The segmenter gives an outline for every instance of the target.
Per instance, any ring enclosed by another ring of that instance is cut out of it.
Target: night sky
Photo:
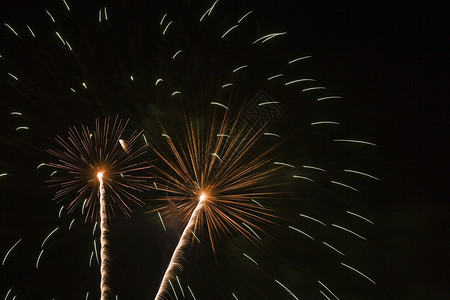
[[[218,8],[218,20],[208,29],[202,29],[187,16],[204,11],[210,5],[208,1],[189,6],[182,0],[183,5],[122,1],[112,4],[100,1],[74,5],[74,17],[65,18],[62,1],[42,1],[32,5],[22,1],[1,1],[0,19],[27,34],[24,25],[30,24],[42,34],[42,42],[21,42],[2,24],[0,36],[0,54],[6,58],[0,62],[1,130],[0,173],[7,172],[7,176],[0,178],[1,201],[0,250],[2,257],[19,238],[23,239],[5,266],[0,267],[0,297],[5,296],[11,287],[18,299],[83,299],[90,290],[89,300],[98,297],[98,270],[86,267],[92,248],[92,224],[84,225],[77,219],[77,227],[70,232],[60,230],[48,243],[40,271],[34,267],[43,239],[55,226],[66,226],[74,216],[64,215],[61,222],[57,217],[60,206],[51,201],[56,190],[47,188],[48,170],[35,170],[38,163],[52,158],[43,150],[55,147],[54,136],[66,133],[69,126],[91,123],[95,117],[118,114],[131,118],[130,127],[151,131],[157,125],[146,117],[146,109],[165,109],[167,120],[176,115],[177,109],[153,89],[155,74],[172,74],[168,83],[178,84],[194,96],[189,86],[201,85],[200,95],[210,97],[215,84],[224,74],[211,72],[246,55],[251,63],[264,57],[268,63],[259,70],[269,69],[281,59],[310,55],[314,57],[305,64],[305,75],[314,77],[332,93],[344,97],[338,106],[330,105],[330,113],[321,114],[307,106],[287,105],[277,130],[302,134],[303,118],[336,117],[343,121],[343,130],[351,136],[376,143],[379,147],[369,152],[334,152],[334,148],[320,148],[320,137],[312,143],[302,144],[308,138],[297,140],[285,155],[289,158],[299,153],[329,166],[338,166],[352,159],[380,178],[380,182],[363,185],[358,196],[346,193],[332,194],[308,188],[302,195],[324,201],[329,195],[346,205],[353,201],[376,225],[359,227],[369,238],[364,242],[336,238],[338,242],[352,250],[354,260],[376,285],[336,264],[326,253],[311,246],[304,247],[298,235],[271,227],[266,230],[282,242],[269,241],[251,252],[257,257],[267,257],[266,272],[246,268],[247,261],[235,253],[252,247],[250,242],[235,234],[214,257],[207,245],[192,248],[182,276],[183,284],[193,287],[197,299],[232,299],[232,292],[241,293],[239,299],[295,299],[272,280],[277,273],[300,299],[325,299],[310,280],[319,272],[341,299],[444,299],[448,297],[449,257],[448,189],[446,179],[449,117],[447,108],[449,68],[448,59],[449,5],[419,1],[401,4],[376,1],[297,2],[291,1],[252,1]],[[168,232],[163,231],[156,213],[144,213],[155,208],[154,203],[149,202],[129,219],[119,215],[111,222],[112,290],[119,293],[119,299],[152,299],[182,228],[174,219],[168,218]],[[255,25],[247,34],[260,35],[268,31],[288,31],[287,37],[268,52],[255,48],[235,47],[240,43],[216,44],[209,37],[250,9],[255,11],[248,23]],[[80,50],[84,69],[74,71],[77,61],[67,61],[61,44],[52,34],[55,27],[44,13],[46,8],[63,13],[58,17],[67,39],[87,46]],[[167,68],[167,49],[176,48],[170,41],[203,46],[194,48],[188,69]],[[151,37],[160,37],[158,22],[165,11],[187,26],[169,38],[152,44]],[[112,23],[115,16],[127,22],[101,28],[96,21],[98,9],[108,6]],[[259,75],[255,70],[240,92],[251,98],[261,88],[255,84]],[[66,87],[84,77],[96,87],[86,92],[78,85],[78,95],[73,97]],[[312,201],[308,204],[329,216],[334,207]],[[15,83],[8,73],[23,74],[21,83]],[[193,74],[200,74],[203,67],[208,70],[200,83]],[[133,86],[127,78],[131,72],[139,79]],[[272,98],[288,95],[265,89]],[[30,125],[31,131],[15,131],[22,124]],[[15,110],[23,112],[23,119],[9,115]],[[149,98],[156,99],[152,107],[142,106]],[[281,205],[283,210],[289,211],[289,200]],[[322,152],[307,154],[318,145]],[[305,227],[319,235],[321,230]],[[39,69],[43,63],[49,72]]]

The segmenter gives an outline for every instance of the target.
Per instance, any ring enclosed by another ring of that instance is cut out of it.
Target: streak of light
[[[17,81],[19,80],[17,76],[13,75],[13,74],[8,72],[7,74],[11,77]]]
[[[182,267],[180,260],[183,258],[183,250],[189,243],[189,236],[198,220],[199,215],[204,205],[205,199],[201,197],[200,198],[197,205],[189,219],[188,223],[184,229],[179,241],[172,255],[171,259],[163,277],[158,291],[154,299],[164,299],[163,294],[166,290],[167,286],[167,281],[174,277],[174,273],[177,269],[181,269]]]
[[[222,160],[219,156],[219,155],[215,153],[211,153],[211,155],[219,159],[220,162],[222,162]]]
[[[56,34],[63,44],[64,46],[65,44],[65,42],[61,35],[56,31],[55,34],[56,32]]]
[[[308,234],[295,227],[289,225],[288,227],[304,235],[313,240],[314,240],[314,238]]]
[[[327,226],[325,223],[319,220],[307,215],[303,214],[299,214],[300,216],[314,221],[319,223],[325,226]]]
[[[269,136],[282,137],[280,135],[273,133],[268,132],[264,132],[264,135]]]
[[[238,27],[238,25],[235,25],[233,26],[224,33],[221,38],[223,39],[226,35],[234,29]]]
[[[332,141],[338,142],[342,142],[355,143],[369,145],[377,147],[377,145],[373,143],[365,141],[349,139],[335,139]]]
[[[61,207],[58,214],[58,217],[60,220],[62,211],[64,208],[64,206],[61,206]]]
[[[324,125],[328,124],[333,125],[340,125],[340,123],[339,122],[331,121],[320,121],[316,122],[313,122],[309,124],[313,126],[316,125]]]
[[[82,215],[84,215],[84,210],[86,206],[88,198],[87,200],[87,198],[83,201],[82,208]]]
[[[65,0],[63,0],[64,3],[68,11],[70,11],[70,8],[68,4]]]
[[[286,166],[292,168],[296,168],[296,167],[290,164],[285,163],[281,162],[274,162],[275,165],[279,165]]]
[[[72,221],[70,223],[68,230],[70,231],[75,220],[76,219],[72,219]]]
[[[130,80],[133,81],[134,81],[134,76],[132,75],[130,75]]]
[[[183,52],[183,50],[179,50],[172,56],[172,60],[174,60],[177,56],[178,55]]]
[[[207,10],[205,12],[200,19],[200,22],[202,22],[204,18],[207,14],[209,16],[213,10],[218,1],[219,0],[216,0],[211,7]]]
[[[293,175],[293,178],[300,179],[308,180],[309,181],[313,182],[313,179],[303,176],[297,175]]]
[[[189,291],[190,291],[191,294],[194,299],[195,300],[196,300],[196,298],[193,293],[190,287],[188,286],[187,286]]]
[[[127,147],[126,143],[123,139],[119,139],[119,143],[121,146],[123,150],[127,152]]]
[[[243,253],[244,256],[250,260],[256,265],[258,265],[258,264],[255,260],[245,253]]]
[[[192,233],[193,235],[198,242],[201,243],[199,239],[193,231]]]
[[[246,223],[242,222],[242,224],[248,228],[260,241],[261,239],[257,233],[248,225]]]
[[[104,9],[105,20],[108,20],[107,9],[105,6]]]
[[[179,91],[174,91],[171,95],[172,96],[174,96],[180,94],[182,93]]]
[[[330,248],[338,253],[343,256],[345,256],[345,254],[329,244],[325,242],[322,242],[323,244]]]
[[[96,228],[98,224],[97,220],[94,224],[92,231],[92,236],[96,235],[95,234]]]
[[[7,176],[9,174],[7,173],[2,173],[1,172],[0,177]]]
[[[55,173],[56,175],[57,171],[53,171],[50,175],[49,177],[52,177]]]
[[[87,85],[84,81],[82,84],[82,86],[86,89],[87,89]]]
[[[72,48],[69,42],[67,41],[65,41],[66,44],[70,51],[72,51]]]
[[[53,231],[52,230],[44,240],[41,245],[41,247],[42,249],[45,243],[50,237],[52,234],[56,232],[59,228],[60,227],[56,227]]]
[[[250,200],[258,205],[258,206],[263,207],[265,206],[262,205],[257,201],[253,199]]]
[[[28,26],[26,26],[27,28],[31,34],[34,39],[35,37],[35,35],[33,31],[30,26],[26,25]]]
[[[380,179],[372,175],[358,171],[354,170],[346,169],[343,170],[346,172],[353,173],[365,176],[376,180],[379,181]]]
[[[301,167],[304,167],[302,168],[317,170],[323,172],[327,172],[325,169],[313,166],[305,165]]]
[[[220,106],[228,110],[228,107],[218,102],[212,102],[209,104]]]
[[[159,211],[157,212],[163,228],[166,232],[167,231],[165,225],[161,216],[160,212]]]
[[[14,248],[18,245],[21,240],[20,238],[13,246],[9,249],[4,257],[3,262],[2,260],[2,265],[5,265],[5,262],[8,256]]]
[[[20,112],[11,112],[10,115],[17,115],[22,116],[22,113]]]
[[[157,83],[163,82],[163,79],[157,79],[155,83],[155,86],[159,84]]]
[[[254,11],[250,11],[248,12],[242,17],[238,20],[238,23],[240,23],[249,15]]]
[[[160,25],[161,27],[164,21],[167,16],[167,14],[164,14],[160,22]]]
[[[352,270],[361,275],[370,281],[374,284],[376,285],[376,282],[374,281],[370,278],[364,274],[360,271],[352,267],[341,262],[342,265]]]
[[[26,126],[19,126],[21,127],[17,127],[16,130],[16,131],[19,130],[29,130],[30,128]]]
[[[299,79],[290,81],[285,83],[285,86],[291,85],[296,83],[307,82],[313,82],[317,81],[314,79],[310,79],[307,78],[303,79]]]
[[[90,256],[89,263],[89,267],[93,266],[92,265],[92,260],[94,255],[94,251],[92,251]]]
[[[340,96],[325,96],[327,97],[323,97],[316,99],[316,101],[320,101],[334,99],[342,99],[342,97]]]
[[[302,89],[302,92],[306,92],[316,90],[323,90],[327,88],[322,86],[316,86],[318,87],[313,87]]]
[[[299,61],[311,58],[313,57],[309,55],[307,56],[305,56],[294,59],[288,62],[288,64],[292,64]]]
[[[13,290],[10,288],[7,293],[4,299],[6,300],[11,292]]]
[[[276,37],[279,36],[285,35],[288,33],[286,32],[276,32],[278,33],[274,33],[268,34],[264,36],[259,38],[252,43],[255,44],[259,42],[264,43],[271,39]]]
[[[145,135],[143,134],[142,134],[145,144],[148,145],[148,142]]]
[[[47,165],[44,163],[40,163],[37,167],[38,170],[40,167]]]
[[[299,300],[294,293],[291,292],[287,287],[277,280],[275,278],[275,282],[279,284],[282,287],[294,298],[298,300]]]
[[[372,224],[373,224],[375,223],[370,220],[360,215],[353,212],[347,211],[346,211],[347,213],[353,215],[362,219]]]
[[[248,67],[248,65],[243,65],[233,70],[232,73],[234,73],[238,71]]]
[[[46,12],[51,19],[53,23],[57,23],[56,22],[54,18],[51,13],[47,10],[46,11]]]
[[[366,238],[346,228],[335,224],[333,224],[331,225],[337,228],[341,229],[350,233],[364,240],[368,240]]]
[[[10,29],[17,37],[19,37],[18,33],[13,29],[13,27],[6,23],[3,24]]]
[[[233,293],[232,292],[232,296],[237,300],[239,300],[237,296]]]
[[[223,85],[222,84],[222,88],[226,88],[227,87],[235,85],[232,83],[228,83]]]
[[[267,102],[259,103],[258,106],[270,105],[275,104],[279,104],[279,102],[277,101],[271,101]]]
[[[319,290],[320,292],[326,299],[331,300],[323,291]]]
[[[225,137],[229,138],[231,136],[226,134],[220,134],[220,133],[215,136],[220,137]]]
[[[359,191],[355,188],[346,184],[336,181],[331,181],[331,183],[345,187],[354,191],[358,192]]]
[[[36,265],[36,269],[38,269],[40,260],[42,255],[44,251],[44,250],[43,248],[40,252],[40,253],[37,259],[36,263],[35,267]]]
[[[173,22],[174,21],[170,21],[166,26],[165,29],[164,29],[162,34],[165,35],[168,29]]]
[[[161,135],[167,138],[171,139],[171,137],[170,136],[166,134],[163,134]]]
[[[175,296],[176,300],[178,300],[178,297],[176,292],[174,288],[170,279],[168,280],[173,292]]]
[[[274,75],[268,78],[267,80],[269,81],[274,79],[280,77],[284,76],[284,74],[277,74],[275,75]]]
[[[85,300],[87,300],[89,296],[89,292],[87,292],[86,295]]]
[[[339,300],[339,299],[327,286],[320,281],[317,282],[321,285],[329,292],[337,299]]]
[[[97,263],[99,263],[98,252],[95,238],[93,241],[94,245],[94,252],[96,257]]]
[[[177,281],[183,296],[184,299],[185,297],[184,290],[183,289],[178,276],[176,276]]]
[[[107,249],[108,245],[107,235],[109,231],[107,223],[107,214],[105,198],[105,192],[103,180],[103,173],[99,172],[97,176],[99,180],[99,187],[100,219],[100,240],[101,250],[100,254],[101,262],[100,268],[101,278],[100,286],[101,292],[101,299],[104,300],[107,298],[109,289],[108,282],[108,276],[109,254]]]

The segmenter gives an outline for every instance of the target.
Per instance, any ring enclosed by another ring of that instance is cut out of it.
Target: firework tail
[[[100,206],[100,226],[101,234],[100,238],[101,248],[100,254],[101,260],[100,266],[101,280],[100,284],[101,296],[100,300],[106,300],[107,296],[107,293],[109,289],[108,284],[108,271],[107,273],[109,257],[107,249],[108,244],[107,235],[108,231],[107,219],[107,215],[105,199],[105,191],[102,177],[102,173],[98,173],[99,182]]]

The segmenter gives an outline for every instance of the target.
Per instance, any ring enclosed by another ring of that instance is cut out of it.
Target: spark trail
[[[188,223],[183,231],[178,244],[173,253],[172,257],[164,275],[162,280],[158,291],[156,297],[155,295],[155,300],[162,299],[168,285],[170,279],[175,277],[175,273],[176,269],[180,269],[183,267],[179,261],[183,258],[183,250],[189,243],[189,237],[191,237],[191,233],[197,222],[199,215],[207,200],[206,195],[202,193],[199,198],[198,203],[191,216]]]
[[[107,247],[108,247],[107,233],[108,233],[107,215],[105,199],[105,192],[103,180],[103,172],[98,172],[97,176],[99,180],[99,192],[100,214],[100,222],[101,238],[100,236],[101,248],[100,254],[101,260],[100,270],[101,276],[101,281],[100,285],[101,295],[101,299],[105,300],[109,289],[108,284],[108,266],[109,256]]]

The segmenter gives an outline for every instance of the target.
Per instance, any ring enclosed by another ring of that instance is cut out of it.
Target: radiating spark
[[[36,262],[36,269],[40,268],[39,267],[39,263],[42,255],[44,251],[44,250],[43,248],[40,252]]]
[[[67,41],[65,41],[65,43],[69,49],[71,52],[72,50],[72,48],[69,42]]]
[[[250,260],[256,265],[258,265],[258,264],[255,260],[245,253],[243,253],[244,256]]]
[[[171,137],[166,134],[163,134],[161,135],[167,138],[171,139]]]
[[[273,133],[268,132],[264,132],[264,135],[269,136],[282,137],[280,135]]]
[[[2,173],[1,172],[0,177],[7,176],[9,174],[7,173]]]
[[[333,224],[331,225],[337,228],[341,229],[350,233],[364,240],[368,240],[366,238],[346,228],[335,224]]]
[[[61,206],[61,207],[58,214],[58,217],[60,220],[62,211],[64,208],[64,206]]]
[[[312,179],[308,177],[297,175],[293,175],[293,178],[300,179],[308,180],[309,181],[313,182],[313,179]]]
[[[263,207],[265,206],[262,205],[257,201],[253,199],[250,200],[258,205],[258,206]]]
[[[159,85],[157,84],[164,81],[162,80],[164,79],[157,79],[155,83],[155,86]]]
[[[305,56],[294,59],[288,62],[288,64],[292,64],[299,61],[306,59],[312,58],[312,56],[308,55],[309,56]]]
[[[225,137],[229,138],[231,136],[227,134],[222,134],[220,133],[215,136],[220,137]]]
[[[212,102],[209,104],[220,106],[228,110],[228,107],[218,102]]]
[[[353,173],[365,176],[376,180],[379,181],[379,178],[376,177],[372,175],[358,171],[348,169],[344,169],[345,172]]]
[[[128,150],[126,143],[123,139],[119,139],[119,143],[121,146],[123,150],[127,152]]]
[[[134,81],[134,76],[132,75],[130,75],[130,80],[133,81]]]
[[[319,291],[326,299],[331,300],[322,290],[319,290]]]
[[[198,242],[201,243],[199,239],[196,235],[195,232],[192,232],[193,235]]]
[[[51,177],[56,174],[57,174],[57,171],[54,171],[48,176]]]
[[[98,255],[97,244],[96,246],[96,241],[94,238],[93,242],[94,246],[94,252],[96,257],[97,263],[100,263]]]
[[[94,224],[92,231],[92,236],[96,235],[95,234],[96,229],[98,224],[97,220]]]
[[[361,275],[367,279],[375,285],[376,285],[376,282],[372,280],[372,279],[367,276],[360,271],[348,265],[341,262],[342,265],[352,270]]]
[[[307,215],[303,214],[298,214],[302,217],[307,218],[314,221],[319,223],[325,226],[327,226],[325,223],[317,219]]]
[[[172,56],[172,60],[174,60],[179,54],[183,52],[183,50],[179,50]]]
[[[211,7],[207,10],[206,11],[202,16],[200,19],[200,22],[202,22],[204,18],[207,14],[209,16],[213,10],[218,1],[219,0],[216,0]]]
[[[176,277],[177,281],[179,286],[182,293],[183,298],[185,298],[184,290],[183,289],[179,279],[177,275]]]
[[[12,290],[13,289],[9,289],[4,299],[6,300],[11,292]]]
[[[13,75],[13,74],[8,72],[7,74],[11,77],[17,81],[19,80],[17,76]]]
[[[13,27],[6,23],[3,24],[8,27],[17,37],[19,37],[18,33],[13,29]]]
[[[358,140],[346,139],[333,139],[333,141],[338,142],[344,142],[353,143],[369,145],[377,147],[377,145],[373,143],[365,141]]]
[[[146,145],[148,145],[148,142],[145,135],[143,133],[142,136]]]
[[[107,22],[108,18],[107,9],[108,8],[104,7],[104,13],[105,19]]]
[[[53,231],[52,230],[44,240],[41,245],[41,248],[43,248],[45,243],[50,237],[52,234],[56,232],[59,228],[60,227],[56,227]]]
[[[87,89],[87,84],[84,82],[82,82],[82,86],[86,89]]]
[[[316,90],[323,90],[327,88],[322,86],[316,86],[318,87],[313,87],[302,89],[302,92],[306,92]]]
[[[353,215],[362,219],[372,224],[373,224],[375,223],[370,220],[360,215],[353,212],[347,211],[346,211],[347,213]]]
[[[175,91],[170,95],[174,96],[182,93],[179,91]]]
[[[22,116],[22,113],[20,112],[11,112],[10,115],[17,115]]]
[[[221,37],[222,39],[230,32],[234,29],[238,27],[238,25],[235,25],[233,26],[224,33]]]
[[[30,128],[26,126],[19,126],[21,127],[17,127],[16,130],[16,131],[21,130],[29,130]]]
[[[316,125],[324,125],[328,124],[333,125],[340,125],[340,123],[339,122],[331,121],[320,121],[316,122],[313,122],[309,124],[313,126]]]
[[[211,153],[211,155],[215,157],[221,162],[222,162],[222,160],[217,153]]]
[[[193,293],[190,287],[188,286],[187,286],[189,291],[190,291],[191,294],[194,300],[196,300],[196,298]]]
[[[67,2],[65,1],[67,0],[63,0],[64,3],[68,11],[70,11],[70,8]]]
[[[277,74],[275,75],[274,75],[268,78],[267,80],[269,81],[274,79],[277,78],[284,76],[284,74]]]
[[[46,12],[51,19],[53,23],[57,23],[56,22],[54,18],[51,13],[47,10],[46,11]]]
[[[5,262],[7,258],[10,253],[19,243],[22,239],[19,239],[7,252],[3,259],[2,264],[3,265],[5,265]]]
[[[289,225],[288,227],[304,235],[313,240],[314,240],[314,238],[308,234],[295,227]]]
[[[248,12],[238,20],[238,23],[241,23],[246,17],[250,15],[253,11],[250,11]]]
[[[102,20],[102,13],[101,9],[99,9],[98,14],[98,22],[101,22]]]
[[[322,242],[323,244],[330,248],[338,253],[343,256],[345,256],[345,254],[329,244],[325,242]]]
[[[342,99],[342,97],[340,96],[325,96],[327,97],[323,97],[316,99],[316,101],[320,101],[334,99]]]
[[[57,32],[55,32],[56,34],[63,44],[64,46],[65,44],[65,42],[61,35]]]
[[[279,102],[277,101],[269,101],[267,102],[259,103],[258,106],[262,106],[275,104],[279,104]]]
[[[236,73],[238,71],[248,67],[248,65],[243,65],[233,70],[232,73]]]
[[[168,29],[173,22],[174,21],[170,21],[166,26],[164,30],[163,31],[162,35],[165,35]]]
[[[323,172],[327,172],[325,169],[313,166],[305,165],[302,166],[302,167],[307,169],[311,169],[316,170]]]
[[[40,163],[37,167],[38,170],[39,168],[46,165],[46,163]]]
[[[331,183],[345,187],[354,191],[358,192],[359,191],[355,188],[346,184],[336,181],[331,181]]]
[[[89,263],[89,267],[93,266],[92,265],[92,260],[94,255],[94,251],[92,251],[90,256]]]
[[[261,239],[257,233],[248,225],[246,223],[242,222],[242,224],[246,227],[260,240],[261,240]]]
[[[228,83],[223,85],[222,84],[222,88],[226,88],[227,87],[235,85],[232,83]]]
[[[87,200],[89,199],[85,199],[83,202],[82,207],[82,215],[84,215],[84,210],[87,205]]]
[[[72,227],[75,220],[76,219],[72,219],[72,221],[70,223],[68,230],[70,231]]]
[[[232,296],[237,300],[239,300],[237,296],[233,293],[232,292]]]
[[[159,211],[157,212],[160,220],[163,228],[164,228],[165,231],[167,231],[165,225],[161,216],[160,212]]]
[[[205,201],[208,201],[204,197],[199,199],[198,203],[191,216],[188,223],[184,229],[179,241],[179,242],[174,251],[168,266],[165,272],[155,299],[164,299],[163,295],[166,291],[168,281],[176,275],[174,273],[182,268],[181,261],[179,261],[183,259],[183,249],[185,249],[189,243],[189,238],[190,232],[193,232],[193,229],[199,217],[200,212],[204,206]]]
[[[259,42],[264,43],[271,39],[276,37],[279,36],[285,35],[288,33],[286,32],[276,32],[278,33],[274,33],[268,34],[259,38],[252,43],[255,44]]]
[[[294,298],[298,300],[299,300],[295,294],[291,292],[288,288],[279,281],[275,279],[276,284],[277,283],[282,287]]]
[[[85,300],[88,300],[89,296],[89,292],[87,292],[86,295]]]
[[[168,281],[170,285],[175,296],[176,300],[178,300],[178,297],[176,292],[174,288],[170,279]]]
[[[167,14],[164,14],[162,18],[161,17],[160,26],[162,26],[162,23],[163,25],[165,19],[167,16]]]
[[[329,292],[337,299],[339,300],[339,299],[327,286],[320,281],[317,282],[321,285]]]
[[[281,162],[275,162],[272,164],[279,165],[280,165],[292,168],[297,168],[293,165]]]
[[[313,82],[317,81],[314,79],[310,79],[307,78],[303,79],[299,79],[290,81],[285,83],[285,86],[291,85],[296,83],[307,82]]]

